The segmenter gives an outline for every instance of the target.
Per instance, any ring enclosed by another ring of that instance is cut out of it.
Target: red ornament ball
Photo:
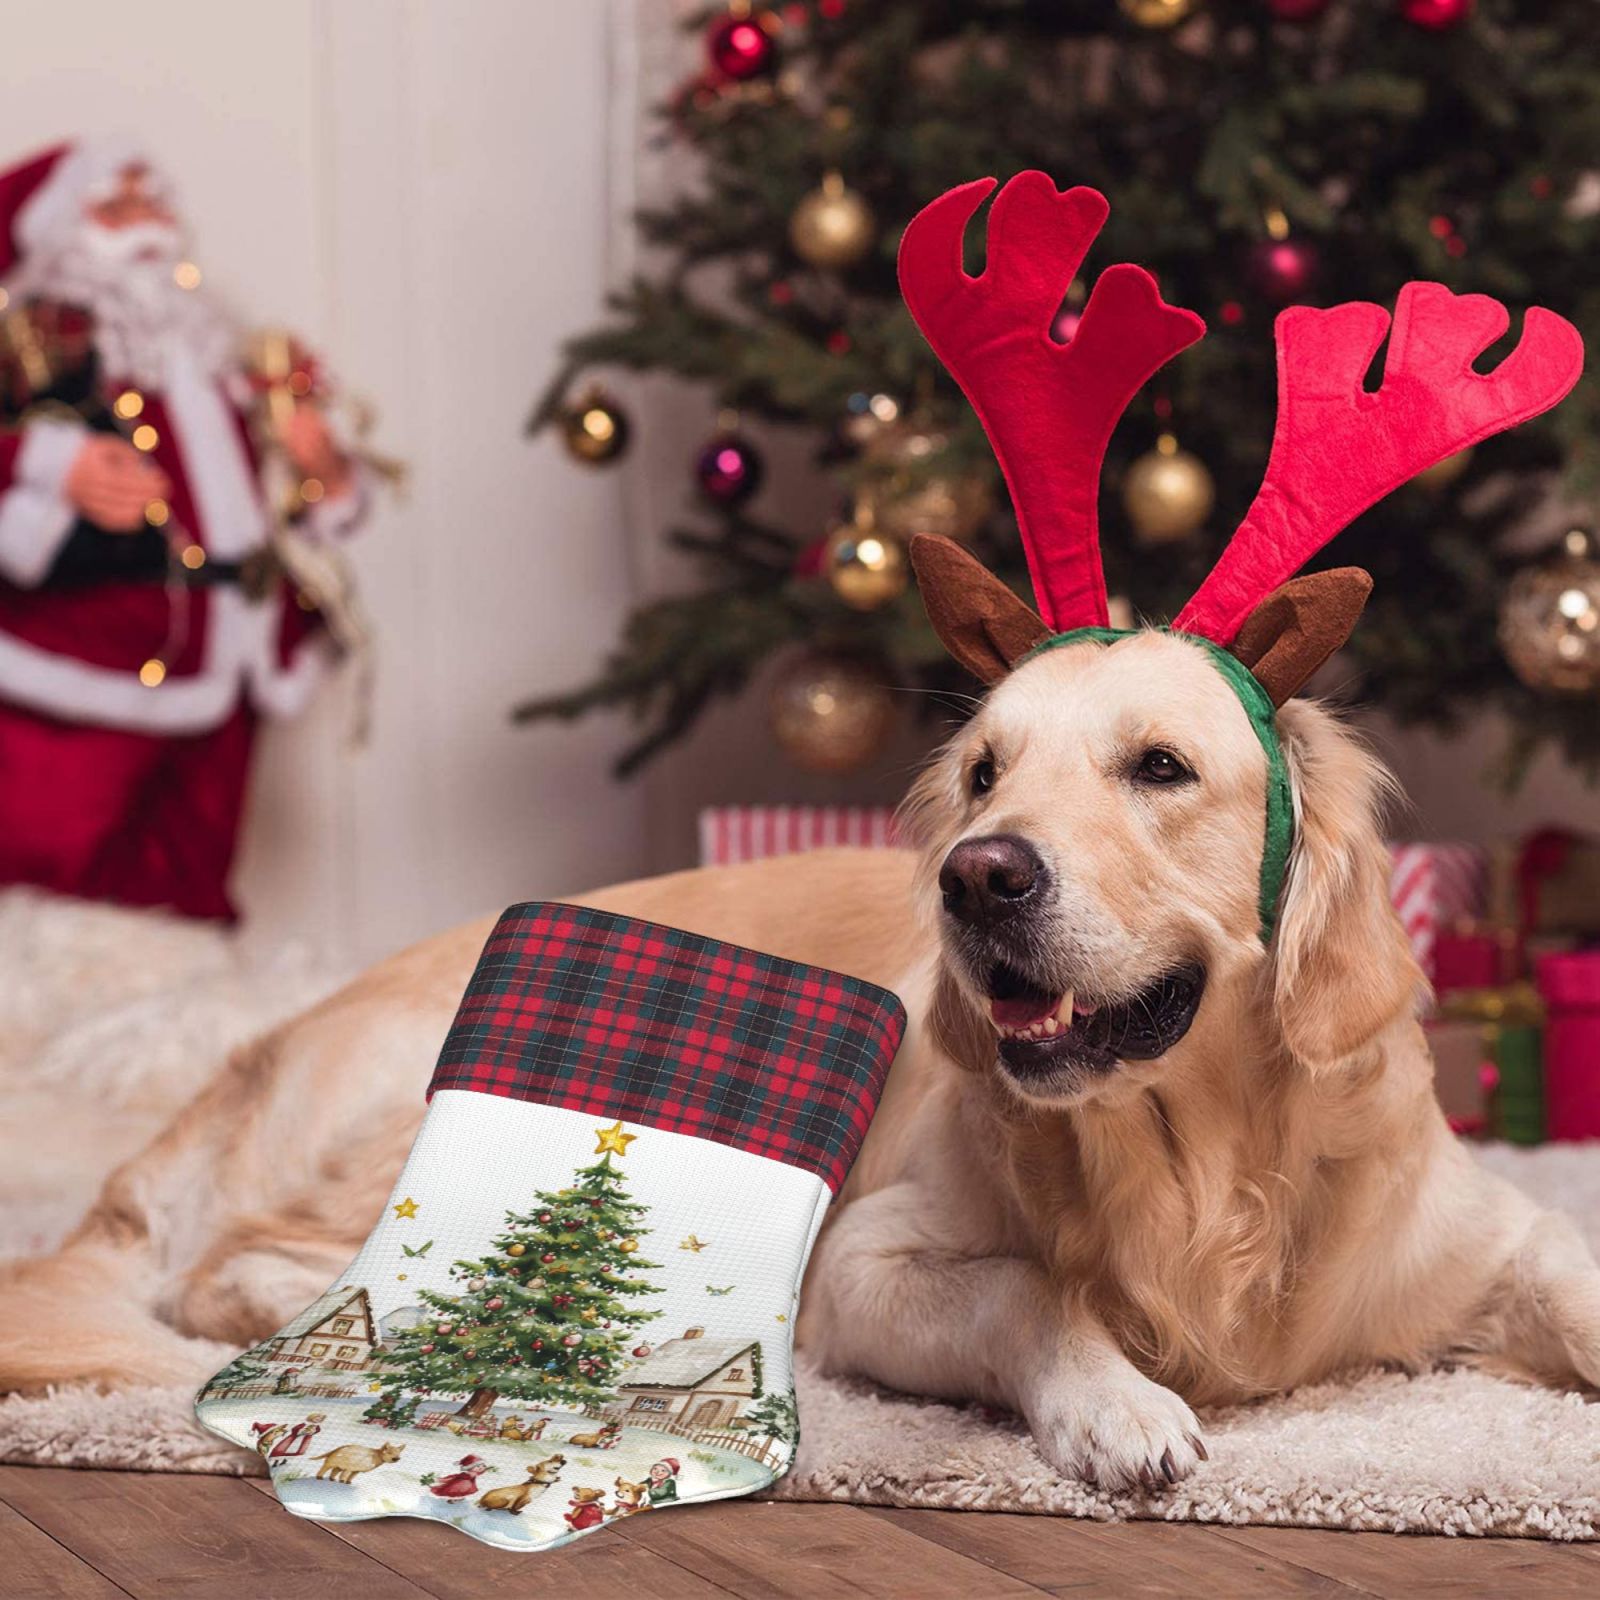
[[[544,1346],[544,1341],[541,1339],[536,1339],[532,1341],[532,1348],[535,1350],[542,1350]]]
[[[582,1336],[576,1333],[572,1333],[565,1336],[562,1341],[563,1345],[569,1347],[574,1347],[582,1343]]]
[[[736,81],[746,81],[765,75],[774,66],[776,51],[773,38],[756,15],[731,15],[721,19],[712,26],[706,37],[707,54],[712,65],[723,77]]]
[[[1267,0],[1267,9],[1276,20],[1290,22],[1307,22],[1317,19],[1327,8],[1330,0]]]
[[[547,1252],[541,1255],[541,1262],[548,1264],[556,1260],[554,1253]]]
[[[1292,239],[1259,241],[1252,249],[1249,264],[1251,278],[1260,292],[1277,303],[1287,304],[1302,298],[1312,287],[1318,274],[1319,262],[1315,249],[1303,240]]]
[[[434,1345],[430,1343],[419,1346],[419,1352],[425,1355],[433,1353],[435,1349]]]
[[[496,1311],[501,1308],[504,1303],[503,1299],[497,1295],[488,1299],[485,1303],[486,1309],[490,1311]]]
[[[759,453],[748,440],[735,433],[722,433],[708,441],[697,458],[695,473],[701,492],[713,503],[730,507],[742,504],[756,492],[763,477],[763,462]],[[590,1203],[597,1208],[601,1202],[596,1200]]]
[[[1471,15],[1475,0],[1400,0],[1399,12],[1405,21],[1426,31],[1446,31],[1459,25]]]

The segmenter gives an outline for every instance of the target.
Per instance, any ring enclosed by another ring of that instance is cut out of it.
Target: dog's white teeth
[[[1068,989],[1062,997],[1051,1019],[1051,1032],[1056,1031],[1057,1027],[1066,1028],[1071,1026],[1074,1013],[1074,992]]]
[[[1045,1033],[1052,1036],[1057,1033],[1059,1025],[1058,1019],[1053,1015],[1045,1019],[1044,1026]]]

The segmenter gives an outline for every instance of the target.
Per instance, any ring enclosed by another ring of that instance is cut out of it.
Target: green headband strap
[[[1276,728],[1276,709],[1265,689],[1242,662],[1218,644],[1195,634],[1176,635],[1202,648],[1238,697],[1267,760],[1266,822],[1260,875],[1259,906],[1261,942],[1266,946],[1272,937],[1293,835],[1293,807],[1287,767]],[[1018,666],[1042,654],[1063,646],[1085,641],[1109,644],[1143,631],[1170,633],[1170,629],[1122,630],[1105,627],[1083,627],[1052,635],[1028,651],[1013,665]]]

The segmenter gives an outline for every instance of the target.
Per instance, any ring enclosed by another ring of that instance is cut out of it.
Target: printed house
[[[345,1287],[329,1291],[310,1306],[262,1348],[268,1364],[283,1366],[314,1366],[356,1371],[369,1364],[377,1341],[367,1290]]]
[[[666,1341],[629,1370],[625,1381],[618,1386],[617,1400],[605,1408],[608,1415],[624,1423],[701,1430],[725,1429],[740,1416],[759,1390],[760,1342],[736,1338],[706,1338],[701,1327],[691,1327],[679,1338]]]

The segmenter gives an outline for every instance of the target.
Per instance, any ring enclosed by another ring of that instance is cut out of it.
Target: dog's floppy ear
[[[1052,634],[1047,624],[1010,589],[956,542],[943,537],[917,534],[910,542],[910,555],[929,620],[942,643],[958,661],[984,683],[992,686],[1008,674],[1015,661]]]
[[[1271,592],[1247,617],[1229,648],[1267,690],[1274,705],[1281,707],[1350,636],[1370,594],[1373,581],[1364,570],[1347,566],[1292,579]]]
[[[1390,900],[1390,856],[1382,837],[1380,811],[1393,782],[1386,771],[1326,710],[1308,702],[1296,702],[1278,718],[1295,798],[1297,827],[1273,945],[1275,1009],[1288,1051],[1312,1071],[1327,1070],[1355,1056],[1383,1027],[1413,1008],[1425,984]]]

